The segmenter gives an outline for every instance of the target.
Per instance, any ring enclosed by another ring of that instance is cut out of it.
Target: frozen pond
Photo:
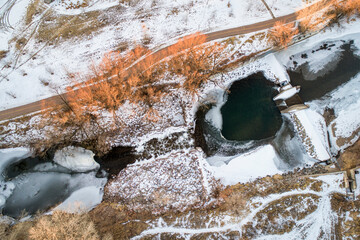
[[[260,140],[275,136],[276,132],[280,129],[282,122],[282,117],[272,98],[276,95],[277,91],[274,89],[274,85],[261,74],[255,74],[233,83],[230,88],[226,103],[222,106],[221,111],[223,122],[221,131],[224,137],[229,140],[243,141],[248,140]]]
[[[204,137],[204,142],[201,146],[209,156],[217,154],[228,156],[232,156],[246,152],[257,147],[271,142],[282,125],[282,117],[272,98],[276,93],[274,84],[265,78],[261,72],[250,76],[245,79],[241,79],[233,83],[229,92],[219,92],[218,97],[219,99],[217,104],[208,108],[200,109],[197,114],[197,127],[196,131],[201,132],[199,135]]]
[[[255,74],[246,78],[235,81],[231,87],[229,93],[215,94],[216,92],[209,94],[216,96],[217,102],[208,109],[200,109],[197,115],[197,130],[201,130],[204,137],[200,145],[210,157],[208,161],[210,165],[230,171],[224,164],[228,165],[236,158],[241,166],[245,166],[243,161],[238,159],[242,156],[261,155],[261,148],[271,145],[276,153],[274,157],[261,156],[261,158],[275,163],[278,170],[286,171],[309,164],[313,164],[315,160],[309,157],[291,122],[286,117],[282,118],[272,99],[275,93],[272,83],[260,74]],[[282,64],[287,71],[292,85],[301,85],[300,95],[305,102],[322,99],[335,89],[339,88],[355,77],[360,71],[360,61],[354,41],[349,39],[345,40],[336,40],[320,42],[307,49],[301,49],[292,55],[286,55],[286,51],[282,55]],[[352,94],[357,91],[355,86]],[[199,131],[195,136],[200,136]]]
[[[288,72],[292,85],[301,85],[300,97],[306,102],[323,97],[326,94],[330,92],[342,84],[348,81],[360,72],[360,60],[354,53],[353,48],[354,48],[352,40],[346,42],[339,40],[332,42],[326,42],[315,48],[300,53],[290,57],[291,64]]]
[[[1,208],[3,214],[13,217],[19,217],[25,214],[33,214],[39,211],[47,211],[51,208],[64,201],[74,192],[91,187],[92,196],[100,196],[101,202],[102,189],[106,182],[106,178],[96,178],[96,170],[83,173],[77,173],[67,168],[61,166],[49,160],[41,160],[37,158],[27,158],[21,159],[20,155],[9,156],[6,152],[0,155],[0,161],[4,162],[1,168],[1,175],[0,184],[5,194],[2,199],[7,199]],[[98,202],[100,197],[95,197]],[[78,199],[73,199],[74,203]],[[94,203],[90,201],[92,205]],[[73,207],[69,205],[69,208]]]

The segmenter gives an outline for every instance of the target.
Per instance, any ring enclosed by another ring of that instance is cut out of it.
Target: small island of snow
[[[57,151],[56,150],[53,161],[62,166],[71,170],[75,172],[85,172],[97,169],[101,166],[94,160],[94,155],[95,155],[92,151],[84,149],[85,148],[69,146]]]

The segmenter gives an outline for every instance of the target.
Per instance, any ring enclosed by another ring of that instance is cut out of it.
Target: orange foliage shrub
[[[118,134],[127,127],[126,122],[130,120],[122,117],[119,109],[127,102],[136,107],[136,115],[141,116],[148,121],[156,121],[161,117],[154,107],[155,103],[160,102],[170,89],[179,85],[187,91],[193,94],[213,75],[224,70],[221,57],[224,47],[217,43],[210,45],[202,45],[206,39],[205,35],[196,34],[179,40],[176,44],[168,48],[168,54],[175,55],[167,61],[158,61],[159,54],[153,54],[148,50],[142,47],[137,47],[125,54],[114,52],[107,53],[98,66],[92,66],[93,73],[90,79],[83,83],[78,83],[74,77],[72,81],[72,86],[65,95],[60,95],[62,104],[58,101],[50,106],[52,110],[44,114],[45,122],[39,127],[46,130],[46,126],[52,126],[46,133],[49,137],[40,143],[42,149],[51,147],[56,143],[62,145],[67,145],[75,143],[89,143],[98,154],[105,153],[111,148],[107,143],[107,138],[111,135]],[[166,72],[180,77],[180,84],[170,86],[161,82]],[[111,121],[112,126],[104,126],[103,113],[104,111],[112,114],[113,121]],[[40,145],[34,145],[34,149],[38,149]],[[132,113],[127,114],[127,118],[131,117]]]
[[[345,17],[349,18],[355,15],[359,15],[360,11],[360,0],[323,0],[323,1],[316,3],[309,7],[302,9],[297,12],[297,19],[300,23],[301,31],[304,32],[311,31],[315,31],[319,30],[328,25],[338,22],[340,18]]]
[[[344,2],[343,3],[343,10],[345,14],[349,17],[353,15],[359,15],[360,13],[360,0],[348,0]]]
[[[286,24],[285,26],[285,22],[277,21],[274,26],[270,31],[269,41],[275,46],[280,47],[287,47],[291,42],[294,37],[298,32],[298,29],[295,28],[293,23],[291,24]]]
[[[197,93],[203,84],[210,80],[210,77],[218,73],[223,72],[225,68],[223,65],[224,60],[227,56],[224,50],[225,46],[218,43],[205,45],[206,36],[198,33],[188,37],[180,39],[178,42],[169,48],[169,52],[174,55],[169,62],[169,72],[175,75],[182,76],[184,79],[182,86],[185,90],[193,94]]]
[[[319,30],[322,26],[324,22],[324,20],[321,11],[326,8],[328,8],[328,5],[324,6],[325,5],[321,4],[315,3],[317,4],[314,4],[309,7],[307,7],[298,11],[297,12],[297,19],[299,22],[300,28],[302,32],[314,31]]]

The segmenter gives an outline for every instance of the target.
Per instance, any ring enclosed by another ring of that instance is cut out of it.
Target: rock
[[[56,150],[53,161],[58,164],[75,172],[85,172],[97,169],[101,166],[94,160],[94,155],[95,155],[92,151],[84,149],[84,148],[69,146],[57,151]]]
[[[342,170],[346,170],[351,169],[356,167],[360,167],[360,140],[358,140],[353,146],[349,147],[341,154],[339,160],[338,158],[338,162]]]

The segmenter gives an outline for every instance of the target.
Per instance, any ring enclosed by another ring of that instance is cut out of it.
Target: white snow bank
[[[115,179],[111,180],[106,186],[105,191],[106,196],[114,201],[128,204],[133,210],[140,209],[145,209],[157,212],[161,212],[170,209],[184,210],[190,206],[202,206],[211,196],[214,191],[218,186],[218,183],[208,169],[209,167],[204,157],[204,153],[199,149],[183,150],[174,151],[169,154],[153,159],[133,164],[122,170]]]
[[[103,195],[102,187],[96,186],[88,186],[90,187],[85,187],[73,192],[66,200],[55,208],[54,207],[53,211],[59,210],[68,212],[73,213],[84,211],[89,211],[95,207],[97,205],[101,203]]]
[[[70,146],[57,151],[56,152],[53,161],[62,166],[76,172],[84,172],[94,170],[99,168],[100,166],[93,158],[95,154],[91,151],[83,148]]]
[[[0,149],[0,209],[2,208],[5,203],[7,198],[11,195],[15,187],[14,183],[4,181],[4,173],[3,173],[7,166],[18,161],[27,157],[30,155],[30,150],[26,148],[12,148],[8,149]]]
[[[351,136],[360,126],[360,73],[346,83],[340,86],[322,99],[316,100],[309,103],[310,107],[320,112],[324,111],[325,107],[334,109],[336,119],[329,124],[335,128],[331,127],[330,132],[335,141],[331,142],[333,146],[337,146],[336,143],[336,139],[340,137],[346,138]],[[349,145],[345,144],[347,145],[341,146],[341,149],[345,148]]]
[[[222,107],[225,103],[227,101],[226,96],[224,96],[225,91],[221,89],[220,90],[214,91],[208,94],[209,98],[213,98],[212,99],[208,101],[216,102],[215,106],[214,106],[206,113],[205,118],[207,121],[211,122],[212,125],[218,129],[222,129],[223,120],[221,112],[221,109]]]
[[[285,66],[279,62],[275,54],[268,54],[264,59],[270,66],[273,72],[275,72],[279,82],[290,82],[290,78],[287,73],[286,70]]]
[[[334,108],[336,116],[336,121],[335,119],[336,127],[336,135],[346,137],[350,136],[356,129],[360,127],[360,73],[353,78],[348,82],[344,84],[335,90],[330,94],[330,99],[325,99],[324,102],[328,102],[330,108]]]
[[[330,159],[330,156],[328,152],[327,142],[325,142],[325,138],[324,134],[326,134],[326,130],[323,129],[324,123],[323,125],[324,120],[322,116],[310,109],[304,109],[306,110],[301,110],[292,114],[300,121],[298,122],[295,121],[296,128],[302,139],[307,148],[307,152],[308,152],[310,156],[318,160],[322,161]],[[301,125],[300,127],[299,122]]]
[[[279,173],[283,173],[277,168],[276,164],[278,160],[276,153],[274,149],[271,145],[266,145],[261,147],[260,147],[255,150],[245,154],[239,156],[233,159],[226,165],[225,163],[220,166],[214,166],[210,167],[213,171],[215,177],[221,180],[224,185],[233,185],[239,183],[244,183],[255,179],[259,177],[262,177]]]
[[[299,90],[295,88],[297,87],[293,87],[291,88],[286,90],[279,93],[279,94],[272,99],[275,101],[281,99],[285,100],[292,97],[293,96],[297,93],[299,92]]]
[[[0,181],[2,178],[4,169],[10,164],[13,163],[17,162],[17,161],[30,156],[30,150],[26,148],[11,148],[7,149],[0,149]]]

